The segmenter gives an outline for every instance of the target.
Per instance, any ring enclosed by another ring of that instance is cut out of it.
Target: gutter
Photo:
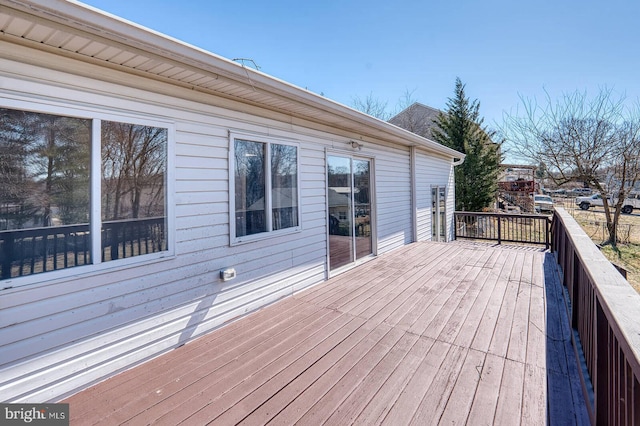
[[[452,163],[454,167],[457,166],[462,165],[464,162],[466,157],[463,153],[463,156],[457,159],[454,159],[453,163]]]

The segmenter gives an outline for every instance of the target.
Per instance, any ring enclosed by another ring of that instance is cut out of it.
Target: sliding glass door
[[[446,216],[446,187],[440,187],[434,186],[432,189],[432,241],[447,241]]]
[[[327,157],[328,207],[329,251],[329,262],[330,270],[334,270],[352,263],[373,253],[372,232],[371,175],[371,160],[365,159],[331,155]]]

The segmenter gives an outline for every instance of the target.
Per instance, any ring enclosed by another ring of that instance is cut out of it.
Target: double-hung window
[[[299,230],[300,224],[299,193],[299,156],[297,144],[255,136],[232,134],[230,154],[231,220],[231,244],[255,240],[271,235]]]
[[[169,252],[167,190],[169,126],[163,124],[134,123],[116,119],[101,119],[89,116],[60,115],[56,112],[37,112],[14,108],[0,108],[0,232],[0,281],[89,265],[118,261],[125,263],[141,256],[162,257]]]

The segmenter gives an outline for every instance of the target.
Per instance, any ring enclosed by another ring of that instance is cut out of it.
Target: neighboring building
[[[422,104],[417,102],[415,102],[407,108],[396,115],[389,120],[390,123],[416,134],[431,140],[433,140],[432,129],[437,126],[435,122],[438,116],[442,111]]]
[[[272,77],[78,3],[61,0],[0,0],[0,180],[0,275],[0,400],[4,402],[52,402],[187,342],[245,314],[318,283],[354,265],[417,240],[448,240],[453,239],[454,167],[463,154]]]
[[[539,185],[536,179],[536,166],[501,164],[501,171],[498,184],[498,205],[507,210],[514,206],[525,212],[534,212],[533,194],[539,193]]]

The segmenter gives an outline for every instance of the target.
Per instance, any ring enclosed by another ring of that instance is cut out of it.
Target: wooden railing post
[[[500,216],[498,214],[497,219],[498,224],[497,229],[498,234],[497,237],[497,244],[500,245],[502,241],[501,223],[502,221]]]
[[[458,217],[457,217],[454,212],[453,222],[454,220],[454,240],[457,239],[458,235]]]

